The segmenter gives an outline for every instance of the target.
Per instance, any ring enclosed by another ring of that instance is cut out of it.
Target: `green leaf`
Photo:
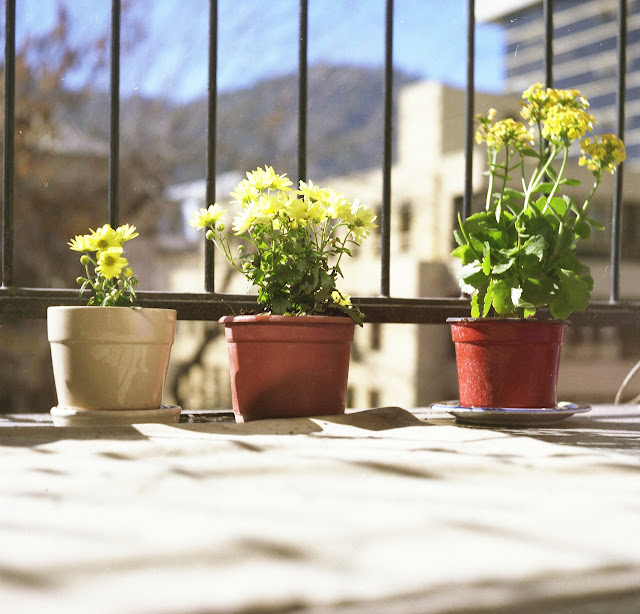
[[[482,317],[487,317],[490,311],[492,305],[493,299],[493,291],[491,286],[489,286],[486,291],[484,295],[483,308]]]
[[[588,217],[585,218],[585,219],[589,225],[593,228],[597,230],[603,231],[606,229],[603,225],[592,218]]]
[[[484,256],[482,266],[482,268],[484,275],[489,276],[491,273],[491,249],[489,243],[485,242],[484,247]]]
[[[516,310],[511,299],[511,294],[512,286],[505,280],[498,280],[491,285],[492,293],[492,303],[495,310],[498,315],[507,315],[511,314]]]
[[[515,258],[511,258],[505,262],[496,264],[492,268],[492,274],[497,275],[503,274],[511,268],[515,263]]]
[[[591,294],[589,284],[583,279],[579,277],[572,272],[563,270],[558,273],[558,288],[554,298],[550,305],[551,313],[554,318],[561,319],[566,318],[575,311],[585,310],[588,306]]]
[[[542,261],[548,248],[548,244],[543,236],[534,235],[525,242],[522,249],[523,253],[527,255],[534,256],[538,261]]]
[[[474,293],[471,298],[471,316],[475,318],[481,317],[480,316],[479,301],[478,294],[479,293]]]
[[[574,230],[575,234],[581,239],[587,239],[591,234],[591,227],[586,220],[581,220],[575,223]]]

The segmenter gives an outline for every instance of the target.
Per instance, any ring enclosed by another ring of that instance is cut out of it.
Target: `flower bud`
[[[77,277],[76,279],[76,283],[79,284],[83,284],[85,280],[81,277]]]
[[[83,254],[80,259],[80,262],[83,266],[87,266],[91,261],[88,255],[84,254]]]
[[[215,237],[215,234],[213,230],[209,229],[206,233],[206,235],[205,235],[207,240],[213,241]]]
[[[244,262],[242,267],[243,271],[248,271],[251,267],[251,263],[248,262]]]
[[[218,223],[220,224],[217,224],[216,228],[218,232],[223,232],[225,229],[225,225],[222,223]]]
[[[133,275],[133,271],[131,267],[127,267],[123,269],[123,275],[128,278],[132,276]]]
[[[241,243],[238,247],[238,253],[242,254],[244,251],[245,246],[242,244]]]

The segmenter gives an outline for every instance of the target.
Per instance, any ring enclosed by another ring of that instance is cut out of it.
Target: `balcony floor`
[[[146,424],[129,427],[53,428],[48,416],[0,416],[0,593],[7,612],[180,613],[191,612],[428,613],[631,612],[640,612],[640,409],[636,406],[599,406],[552,427],[497,429],[457,425],[449,415],[429,410],[386,408],[348,412],[344,417],[264,421],[242,425],[219,421],[182,423],[174,426]]]

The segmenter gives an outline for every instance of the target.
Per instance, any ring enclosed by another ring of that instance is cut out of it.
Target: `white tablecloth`
[[[43,416],[0,417],[0,611],[10,613],[117,613],[274,612],[433,613],[476,612],[525,613],[640,612],[640,411],[636,406],[600,407],[550,428],[493,429],[459,426],[445,413],[387,408],[354,412],[338,418],[264,421],[242,425],[215,423],[121,427],[61,428],[38,422]]]

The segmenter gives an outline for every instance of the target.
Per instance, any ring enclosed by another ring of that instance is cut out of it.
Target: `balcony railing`
[[[443,323],[447,317],[468,315],[469,310],[467,298],[399,298],[390,296],[391,230],[391,188],[393,125],[392,121],[394,0],[386,0],[385,14],[383,179],[382,183],[380,227],[380,291],[378,296],[358,297],[354,299],[372,322]],[[16,16],[16,0],[5,0],[5,41],[4,148],[2,283],[0,290],[0,316],[44,318],[47,306],[61,304],[80,304],[76,290],[47,289],[18,287],[14,283],[14,199]],[[205,242],[204,291],[196,293],[139,292],[140,305],[176,308],[179,319],[214,320],[232,310],[249,309],[256,305],[252,296],[217,293],[214,275],[214,250],[211,242]],[[619,168],[614,187],[612,220],[610,297],[608,301],[593,302],[587,311],[574,314],[570,319],[577,324],[628,326],[640,321],[640,305],[620,302],[620,280],[623,167]],[[119,183],[119,102],[121,1],[112,0],[111,9],[109,188],[108,199],[108,220],[113,227],[119,223],[118,187]],[[209,0],[209,52],[206,166],[206,202],[214,202],[216,190],[216,161],[218,0]],[[463,201],[463,218],[469,214],[472,194],[475,51],[475,0],[467,0],[467,45],[464,196]],[[307,140],[308,0],[299,0],[298,179],[306,179],[307,157]],[[617,134],[624,139],[627,33],[627,1],[618,0]],[[545,78],[548,85],[553,84],[553,0],[543,0],[545,66]]]

